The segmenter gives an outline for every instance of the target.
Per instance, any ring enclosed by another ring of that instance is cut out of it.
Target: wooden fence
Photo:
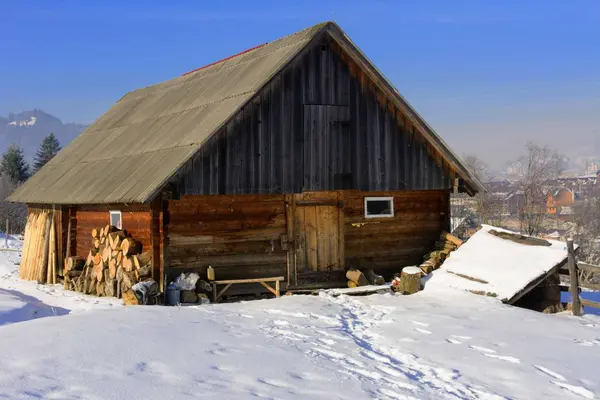
[[[568,252],[568,269],[562,269],[558,272],[564,276],[569,276],[569,286],[561,285],[561,290],[571,292],[573,315],[581,316],[581,306],[596,308],[600,308],[600,302],[597,302],[580,298],[581,288],[600,291],[600,285],[591,281],[595,274],[600,275],[600,266],[593,265],[580,262],[576,262],[573,242],[570,238],[567,242]]]

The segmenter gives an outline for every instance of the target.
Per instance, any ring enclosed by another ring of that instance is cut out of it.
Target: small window
[[[122,229],[122,215],[121,211],[110,211],[110,224],[114,226],[118,229]]]
[[[365,203],[364,207],[365,209],[365,218],[377,218],[394,217],[393,197],[365,197],[364,201]]]

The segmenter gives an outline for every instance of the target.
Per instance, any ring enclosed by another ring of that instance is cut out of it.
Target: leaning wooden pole
[[[577,316],[581,316],[581,304],[579,294],[579,287],[577,269],[575,259],[575,254],[573,241],[570,237],[567,241],[568,257],[568,266],[570,278],[570,289],[572,300],[572,311],[573,315]]]

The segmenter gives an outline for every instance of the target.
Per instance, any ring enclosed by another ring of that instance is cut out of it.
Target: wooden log
[[[92,263],[91,265],[96,265],[102,262],[102,256],[100,252],[93,256]]]
[[[105,246],[102,252],[101,258],[104,263],[108,263],[109,260],[111,256],[111,249],[109,246]]]
[[[116,274],[115,278],[120,281],[122,280],[123,273],[124,271],[122,266],[118,266],[116,272]]]
[[[116,260],[116,264],[118,265],[122,265],[122,257],[123,255],[121,251],[117,251],[117,254],[115,258]]]
[[[99,248],[101,243],[100,244],[100,239],[94,239],[92,243],[92,245],[94,249],[98,249]]]
[[[123,255],[128,256],[138,254],[141,248],[140,243],[135,240],[132,238],[124,238],[121,244],[121,248],[123,252]]]
[[[100,233],[101,229],[97,228],[93,228],[91,232],[92,238],[95,239],[99,239],[100,235]]]
[[[99,296],[104,296],[105,294],[105,283],[103,282],[97,282],[96,285],[96,295]]]
[[[65,277],[67,277],[71,279],[76,278],[78,278],[84,272],[80,270],[72,270],[65,273]]]
[[[105,295],[108,297],[116,297],[117,287],[117,283],[116,279],[110,279],[105,282]]]
[[[130,272],[124,271],[122,277],[122,283],[124,288],[130,289],[136,282],[135,276],[133,272]]]
[[[69,257],[66,259],[65,268],[65,273],[67,273],[70,271],[78,270],[82,270],[85,264],[84,260],[77,256],[72,256],[74,257]]]
[[[462,245],[463,243],[463,241],[455,236],[445,231],[441,233],[441,238],[452,243],[457,246],[457,247]]]
[[[349,269],[346,273],[346,278],[354,282],[359,286],[365,286],[369,284],[369,282],[361,271],[357,269]]]
[[[110,279],[116,279],[117,266],[117,262],[116,259],[111,259],[109,262],[108,266],[109,276]]]
[[[358,286],[357,283],[351,280],[348,280],[347,283],[348,288],[354,288]]]
[[[45,235],[43,236],[42,255],[40,261],[38,272],[37,281],[40,284],[45,284],[47,281],[48,256],[48,254],[50,237],[51,219],[49,214],[46,212],[46,220]]]
[[[534,246],[551,246],[550,242],[546,240],[532,237],[526,236],[520,234],[512,233],[501,231],[497,231],[492,229],[488,231],[488,233],[495,236],[503,239],[512,241],[520,244]]]
[[[575,258],[575,253],[573,241],[570,237],[567,241],[568,259],[568,266],[570,278],[570,289],[572,300],[572,311],[573,315],[577,316],[581,316],[581,303],[579,295],[579,286],[577,270]]]
[[[125,271],[130,272],[133,270],[133,262],[131,258],[132,257],[124,256],[123,255],[122,261],[123,267]]]
[[[421,268],[413,267],[406,267],[402,269],[400,279],[399,292],[406,295],[411,294],[417,293],[420,289],[420,282],[422,274]]]
[[[138,269],[146,265],[151,265],[152,257],[152,253],[150,252],[145,252],[140,254],[132,256],[135,268]]]
[[[94,265],[93,270],[92,277],[101,283],[104,279],[104,268],[105,264],[103,260],[99,263]]]
[[[127,238],[126,237],[125,233],[122,231],[114,231],[116,232],[109,233],[108,238],[111,249],[115,250],[119,248],[123,239]]]
[[[123,291],[123,301],[124,305],[139,305],[139,301],[137,297],[134,292],[130,289]]]

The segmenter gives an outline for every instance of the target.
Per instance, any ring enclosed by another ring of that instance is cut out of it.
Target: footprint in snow
[[[577,339],[576,338],[575,343],[581,346],[589,347],[594,346],[600,346],[600,340],[597,339],[592,341],[586,340],[581,340]]]
[[[428,330],[421,328],[414,328],[414,330],[420,333],[425,334],[431,334],[432,332]]]
[[[560,381],[565,382],[567,381],[565,377],[542,366],[538,365],[533,365],[533,367],[542,372]]]
[[[412,324],[417,325],[423,327],[429,327],[430,325],[430,324],[422,322],[416,321],[411,321]]]
[[[479,346],[475,346],[473,345],[468,347],[472,348],[471,349],[476,351],[482,354],[487,357],[497,359],[508,362],[516,364],[520,364],[520,359],[516,358],[517,357],[498,355],[495,350]]]
[[[580,396],[586,399],[594,399],[595,397],[594,393],[584,387],[567,384],[563,382],[557,381],[551,381],[551,383],[556,385],[572,393]]]

